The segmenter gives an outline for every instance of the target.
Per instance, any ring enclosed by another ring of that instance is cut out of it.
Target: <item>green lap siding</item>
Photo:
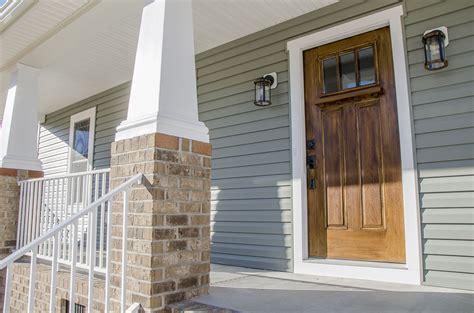
[[[197,58],[198,95],[200,119],[209,127],[213,147],[212,180],[212,261],[217,263],[287,271],[292,271],[292,215],[291,192],[291,159],[288,57],[285,44],[290,40],[397,2],[393,0],[378,1],[343,1],[202,53]],[[272,107],[260,108],[254,105],[254,79],[270,72],[278,72],[278,87],[272,91]]]
[[[41,124],[39,138],[39,157],[43,164],[43,169],[46,175],[63,174],[67,173],[70,118],[73,115],[96,106],[96,112],[93,167],[99,169],[110,167],[110,147],[115,138],[115,131],[120,122],[126,119],[130,89],[130,83],[125,83],[91,97],[78,102],[58,111],[46,115],[45,121]]]
[[[474,3],[468,0],[442,1],[423,1],[407,0],[406,5],[408,14],[405,20],[405,26],[411,88],[419,187],[422,225],[423,261],[425,284],[467,289],[474,289],[474,102]],[[447,49],[448,67],[438,71],[426,71],[423,67],[424,59],[421,40],[423,31],[441,26],[448,26],[449,42]]]

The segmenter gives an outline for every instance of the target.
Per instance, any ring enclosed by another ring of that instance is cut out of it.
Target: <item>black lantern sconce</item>
[[[446,57],[446,47],[449,43],[447,29],[445,26],[430,30],[429,30],[424,33],[422,41],[424,45],[425,63],[425,68],[428,70],[436,70],[441,69],[448,66],[448,61]]]
[[[271,90],[277,87],[277,73],[271,73],[263,76],[264,77],[259,78],[254,81],[255,87],[255,99],[254,104],[257,106],[269,106],[272,104],[271,99]]]

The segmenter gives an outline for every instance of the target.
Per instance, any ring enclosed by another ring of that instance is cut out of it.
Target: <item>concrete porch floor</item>
[[[474,293],[467,291],[425,286],[417,286],[335,278],[267,271],[218,265],[211,265],[211,287],[209,295],[195,299],[196,302],[235,310],[241,312],[269,312],[274,313],[285,312],[349,312],[354,313],[417,312],[470,313],[474,312]]]

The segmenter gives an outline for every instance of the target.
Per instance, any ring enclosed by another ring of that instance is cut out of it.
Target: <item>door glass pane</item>
[[[83,160],[87,160],[89,152],[88,150],[89,144],[89,137],[90,119],[89,119],[74,123],[74,129],[73,152],[73,161]]]
[[[356,82],[355,61],[354,52],[344,54],[340,55],[340,69],[342,88],[343,89],[353,88],[357,86]]]
[[[332,57],[327,59],[323,60],[323,67],[324,93],[329,93],[336,92],[339,90],[337,80],[337,73],[336,58]]]
[[[373,84],[376,82],[375,70],[374,61],[374,54],[373,47],[368,47],[359,50],[358,55],[359,53],[359,63],[360,79],[359,86],[363,86]]]

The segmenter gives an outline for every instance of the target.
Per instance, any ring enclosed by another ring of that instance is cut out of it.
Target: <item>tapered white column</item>
[[[42,165],[38,158],[38,107],[39,103],[38,98],[38,84],[39,70],[29,66],[21,64],[17,64],[11,74],[9,86],[2,123],[0,147],[0,168],[6,168],[32,170],[42,170]]]
[[[198,120],[195,60],[191,0],[154,0],[145,5],[142,17],[137,51],[127,118],[117,129],[116,141],[141,135],[153,133],[161,133],[204,142],[209,142],[208,130],[204,124]]]

